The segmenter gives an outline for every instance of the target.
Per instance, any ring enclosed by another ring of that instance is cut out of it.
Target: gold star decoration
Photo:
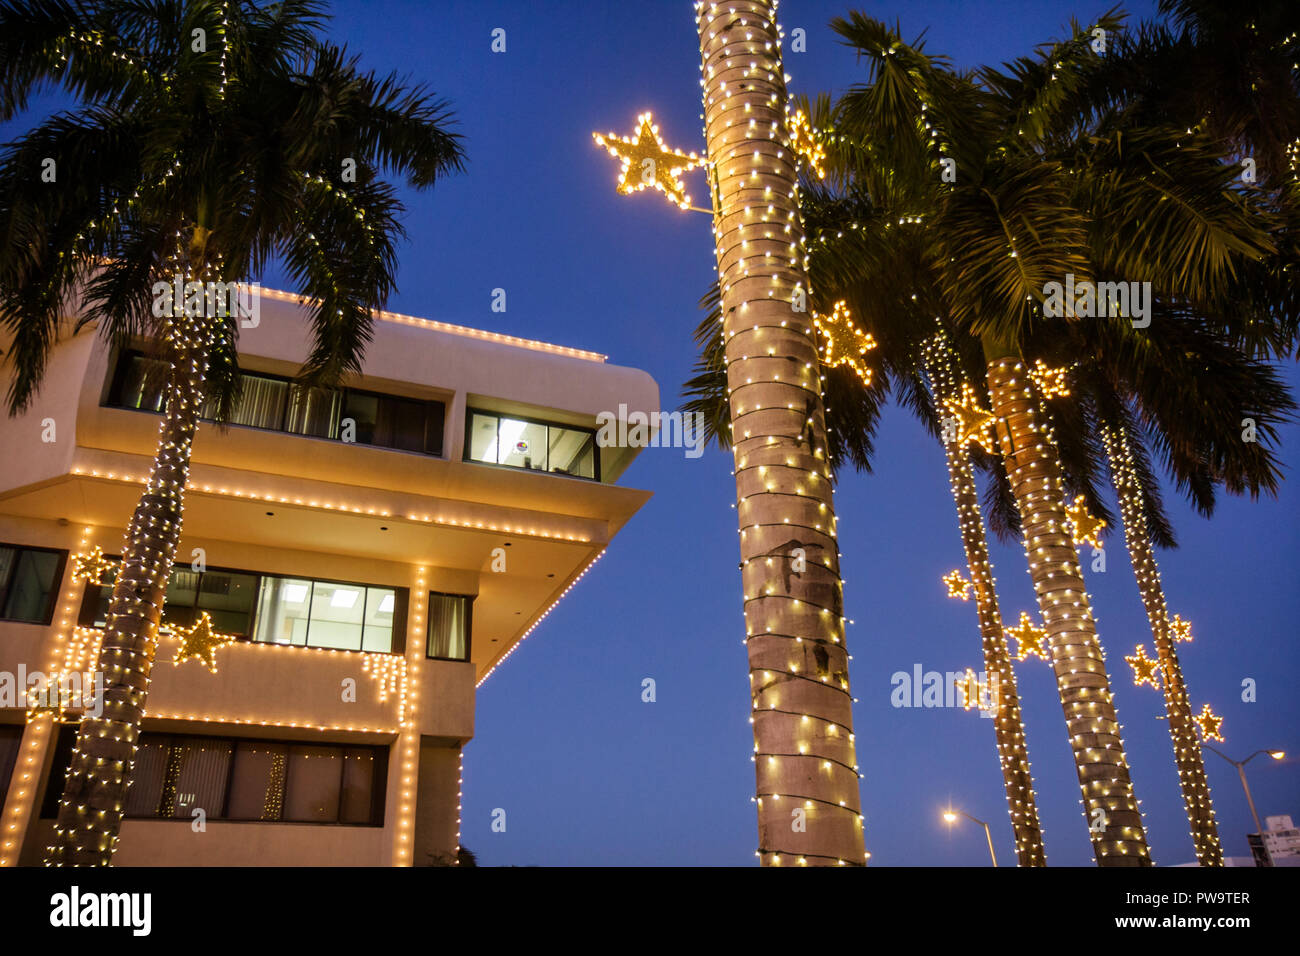
[[[1049,653],[1046,642],[1046,633],[1043,628],[1039,627],[1028,613],[1021,611],[1019,625],[1014,628],[1004,628],[1005,634],[1016,640],[1018,645],[1017,649],[1016,660],[1022,661],[1032,654],[1044,661],[1049,660]]]
[[[1081,495],[1075,499],[1074,503],[1066,508],[1067,516],[1072,528],[1072,538],[1075,546],[1086,543],[1090,544],[1095,548],[1101,548],[1100,530],[1107,526],[1105,521],[1094,517],[1088,511],[1085,504],[1085,497]]]
[[[941,579],[948,589],[948,597],[957,598],[964,601],[969,601],[973,587],[972,582],[962,577],[960,570],[955,569]]]
[[[871,335],[860,330],[853,322],[846,301],[835,302],[831,316],[813,313],[813,322],[819,334],[819,348],[822,364],[829,368],[846,365],[854,371],[865,385],[870,385],[872,372],[862,361],[862,356],[877,346]]]
[[[200,619],[189,629],[172,626],[172,634],[182,642],[172,663],[178,665],[189,659],[200,660],[213,674],[217,672],[215,651],[219,648],[235,642],[236,638],[231,635],[214,633],[211,628],[211,620],[208,612],[202,612]]]
[[[1068,369],[1063,367],[1049,367],[1040,359],[1036,359],[1034,367],[1029,370],[1028,374],[1045,398],[1050,398],[1058,396],[1068,396],[1070,392],[1066,380]]]
[[[1136,654],[1124,657],[1134,671],[1134,686],[1140,686],[1145,683],[1149,683],[1154,688],[1159,688],[1159,673],[1160,663],[1158,659],[1151,659],[1146,656],[1145,646],[1140,644],[1136,648]]]
[[[956,677],[954,682],[962,707],[968,711],[977,706],[982,712],[992,712],[997,710],[999,706],[996,693],[992,690],[989,683],[978,679],[977,674],[969,667],[964,674]],[[992,685],[996,687],[996,680]]]
[[[955,685],[963,708],[969,711],[979,699],[982,686],[973,670],[968,668],[964,675],[958,676],[955,680]]]
[[[824,162],[826,157],[825,150],[812,127],[808,115],[802,110],[797,110],[787,116],[791,147],[806,163],[820,180],[825,178]]]
[[[102,573],[112,568],[115,562],[104,557],[101,549],[96,545],[89,552],[79,553],[72,555],[73,567],[73,579],[98,583]]]
[[[980,407],[974,389],[967,383],[963,383],[961,401],[949,400],[944,401],[945,409],[957,420],[957,426],[955,440],[963,446],[970,441],[975,441],[991,454],[995,449],[989,427],[995,419],[994,415]]]
[[[1193,640],[1190,621],[1186,621],[1176,614],[1168,625],[1170,635],[1175,642],[1190,642]]]
[[[690,207],[690,197],[686,194],[681,175],[692,167],[705,165],[706,161],[693,152],[685,154],[669,149],[659,136],[658,128],[653,123],[651,114],[647,112],[638,117],[639,129],[636,139],[593,133],[593,138],[597,144],[606,148],[610,155],[620,159],[622,163],[622,176],[616,190],[621,196],[649,188],[657,189],[683,209]]]
[[[1219,730],[1224,718],[1215,716],[1208,703],[1203,706],[1201,713],[1192,718],[1203,738],[1207,740],[1216,740],[1221,742],[1226,740]]]

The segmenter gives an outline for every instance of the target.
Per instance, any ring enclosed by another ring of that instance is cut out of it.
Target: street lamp
[[[950,825],[957,821],[959,814],[966,817],[984,828],[992,862],[993,867],[998,866],[990,829],[987,823],[963,811],[959,810],[954,811],[951,808],[943,812],[943,819]]]
[[[1282,760],[1285,756],[1285,752],[1281,750],[1258,750],[1239,762],[1234,760],[1206,743],[1202,745],[1234,766],[1238,771],[1252,815],[1256,828],[1256,832],[1262,834],[1263,832],[1248,784],[1245,772],[1245,764],[1258,755],[1266,753],[1275,760]]]

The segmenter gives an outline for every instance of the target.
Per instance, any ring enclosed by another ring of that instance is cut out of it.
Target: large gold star
[[[1145,683],[1149,683],[1154,688],[1159,688],[1159,673],[1160,663],[1158,659],[1151,659],[1146,656],[1145,646],[1140,644],[1136,648],[1136,653],[1131,656],[1126,656],[1125,660],[1130,664],[1134,672],[1134,686],[1140,686]]]
[[[955,440],[961,447],[971,440],[977,442],[987,451],[991,453],[995,451],[989,427],[996,417],[979,406],[974,389],[967,383],[963,383],[963,393],[960,401],[949,399],[944,402],[944,407],[957,421]]]
[[[949,590],[947,596],[965,601],[969,600],[973,586],[972,582],[964,578],[959,570],[955,569],[941,579]]]
[[[617,187],[618,194],[623,195],[649,188],[657,189],[682,208],[688,208],[691,202],[680,177],[687,169],[705,165],[705,161],[694,153],[684,154],[667,148],[659,135],[649,112],[638,117],[639,131],[636,139],[619,137],[612,133],[605,135],[593,133],[594,140],[622,162],[622,177]]]
[[[1091,544],[1095,548],[1101,548],[1100,530],[1106,527],[1106,522],[1091,515],[1086,508],[1084,495],[1080,495],[1075,499],[1074,503],[1066,508],[1067,517],[1071,525],[1073,542],[1076,546],[1085,543]]]
[[[178,665],[189,659],[198,659],[213,673],[217,672],[215,653],[216,649],[234,642],[236,638],[231,635],[214,633],[211,628],[211,621],[208,612],[202,612],[199,620],[191,627],[187,629],[173,626],[172,634],[182,642],[172,663]]]
[[[111,568],[115,563],[104,557],[102,551],[98,546],[94,546],[89,552],[79,553],[72,555],[73,565],[73,579],[98,583],[102,572]]]
[[[1004,628],[1006,635],[1015,639],[1018,643],[1016,659],[1022,661],[1032,654],[1044,661],[1049,660],[1049,653],[1046,642],[1046,632],[1036,624],[1033,618],[1028,613],[1021,611],[1019,625],[1015,628]]]
[[[1170,635],[1175,642],[1189,642],[1193,640],[1190,621],[1184,621],[1180,616],[1175,615],[1168,625]]]
[[[871,335],[860,330],[853,322],[846,302],[842,300],[836,303],[830,316],[814,313],[813,320],[819,335],[819,348],[822,364],[827,367],[848,366],[854,371],[865,385],[870,385],[872,372],[861,359],[867,352],[877,346]]]
[[[1207,740],[1216,740],[1221,742],[1226,740],[1219,730],[1224,718],[1215,716],[1208,703],[1203,706],[1201,713],[1192,718],[1203,738]]]

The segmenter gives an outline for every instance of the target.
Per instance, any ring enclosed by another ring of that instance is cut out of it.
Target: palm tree
[[[273,256],[283,261],[311,308],[312,348],[301,374],[303,387],[326,384],[359,369],[373,314],[393,288],[401,206],[381,169],[403,176],[411,187],[426,188],[463,163],[458,138],[447,130],[447,109],[422,87],[360,70],[356,59],[320,38],[323,7],[309,0],[261,6],[249,1],[166,0],[145,6],[123,0],[0,7],[0,120],[13,118],[39,84],[58,84],[82,102],[77,111],[58,113],[9,147],[0,164],[0,319],[13,335],[10,414],[26,408],[38,391],[66,301],[77,292],[105,338],[119,345],[144,336],[166,362],[165,409],[149,479],[127,529],[103,641],[105,691],[102,717],[83,719],[71,761],[48,862],[57,865],[107,865],[112,859],[138,742],[165,591],[181,529],[191,443],[206,399],[217,399],[220,419],[235,398],[237,316],[203,298],[158,303],[154,282],[233,282],[258,273]],[[48,156],[56,161],[56,185],[41,182],[36,172]]]
[[[798,864],[859,865],[866,859],[854,743],[839,561],[817,350],[807,302],[806,252],[796,190],[796,167],[786,116],[787,99],[774,6],[766,0],[743,0],[725,7],[697,4],[707,148],[714,201],[714,221],[741,543],[741,563],[754,735],[760,860],[764,865]]]
[[[938,196],[935,255],[957,324],[979,338],[985,354],[991,418],[995,423],[1049,642],[1087,812],[1102,811],[1093,846],[1101,865],[1149,865],[1150,861],[1082,573],[1066,519],[1065,480],[1056,437],[1025,358],[1024,340],[1050,320],[1038,311],[1051,281],[1145,278],[1167,296],[1190,302],[1222,302],[1237,264],[1272,251],[1246,203],[1227,188],[1231,175],[1207,139],[1164,127],[1129,129],[1114,123],[1081,96],[1100,61],[1089,48],[1091,33],[1073,25],[1073,38],[1011,63],[1007,73],[985,68],[977,77],[956,76],[884,25],[857,14],[832,24],[871,64],[871,83],[851,90],[840,103],[839,134],[858,141],[874,135],[896,170],[928,171]],[[1108,310],[1091,321],[1127,331],[1129,317]],[[1110,33],[1121,26],[1113,16],[1098,21]],[[940,177],[955,168],[956,182]]]
[[[1153,545],[1174,546],[1172,531],[1164,520],[1147,444],[1163,447],[1168,470],[1205,516],[1214,513],[1216,485],[1236,494],[1277,494],[1281,469],[1270,446],[1277,438],[1277,426],[1297,407],[1271,365],[1247,356],[1200,315],[1161,313],[1153,323],[1147,348],[1137,351],[1126,348],[1121,338],[1092,327],[1074,327],[1068,339],[1042,343],[1054,352],[1086,356],[1071,372],[1074,400],[1084,404],[1085,429],[1099,436],[1119,503],[1122,531],[1161,664],[1162,686],[1176,766],[1198,861],[1205,866],[1222,865],[1222,854],[1199,743],[1192,724],[1192,713],[1170,628],[1170,620]],[[1239,425],[1243,414],[1256,421],[1257,442],[1242,442]]]
[[[921,231],[890,232],[895,221],[912,219],[908,206],[878,201],[891,190],[888,182],[873,182],[877,200],[855,187],[849,196],[835,196],[807,181],[802,192],[802,207],[812,249],[810,276],[820,305],[828,312],[832,301],[844,299],[881,346],[868,354],[872,381],[870,388],[845,367],[823,367],[829,460],[869,472],[874,451],[873,438],[886,398],[891,392],[921,420],[926,429],[939,438],[945,398],[959,389],[963,376],[946,345],[917,332],[925,329],[923,306],[933,297],[933,285],[912,268],[924,258],[914,244]],[[943,443],[970,575],[975,587],[986,674],[995,675],[997,691],[994,727],[1020,865],[1046,864],[1015,678],[1005,640],[972,468],[973,450],[952,435]],[[731,445],[727,414],[727,375],[717,286],[701,302],[707,313],[694,334],[701,351],[694,377],[685,384],[685,411],[702,414],[710,438],[726,449]]]

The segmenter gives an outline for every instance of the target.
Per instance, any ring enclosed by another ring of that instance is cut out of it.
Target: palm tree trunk
[[[994,725],[1006,795],[1016,841],[1018,861],[1020,866],[1045,866],[1046,862],[1013,667],[1008,652],[987,546],[984,524],[968,451],[957,441],[948,441],[945,446],[950,483],[957,506],[962,540],[973,588],[982,639],[986,676],[996,680]]]
[[[1180,785],[1198,862],[1203,866],[1223,866],[1223,856],[1200,746],[1193,724],[1193,717],[1180,666],[1168,625],[1168,611],[1158,569],[1147,528],[1140,487],[1132,461],[1132,451],[1123,429],[1105,426],[1102,432],[1111,466],[1112,480],[1118,496],[1126,545],[1150,625],[1163,676],[1162,687]]]
[[[1067,526],[1061,470],[1050,433],[1038,412],[1039,401],[1022,361],[987,343],[989,389],[994,417],[1005,426],[1000,431],[1005,466],[1019,508],[1030,571],[1053,657],[1053,665],[1082,790],[1085,816],[1090,825],[1097,864],[1104,866],[1151,866],[1142,819],[1133,790],[1103,658],[1077,553]]]
[[[785,117],[787,99],[774,6],[764,0],[738,0],[723,7],[697,5],[708,155],[715,184],[714,219],[727,360],[755,750],[760,861],[765,865],[861,865],[865,859],[831,480],[827,460],[819,359],[810,313],[798,309],[808,294],[805,244],[797,197],[795,161]]]
[[[82,720],[68,772],[56,823],[54,844],[47,853],[48,866],[108,866],[115,851],[137,749],[166,589],[181,531],[184,491],[188,478],[192,443],[203,405],[203,386],[213,335],[213,323],[204,316],[175,315],[168,319],[162,335],[170,365],[166,385],[166,402],[156,454],[149,479],[128,527],[123,548],[122,562],[111,597],[100,658],[104,676],[104,698],[101,716]]]

